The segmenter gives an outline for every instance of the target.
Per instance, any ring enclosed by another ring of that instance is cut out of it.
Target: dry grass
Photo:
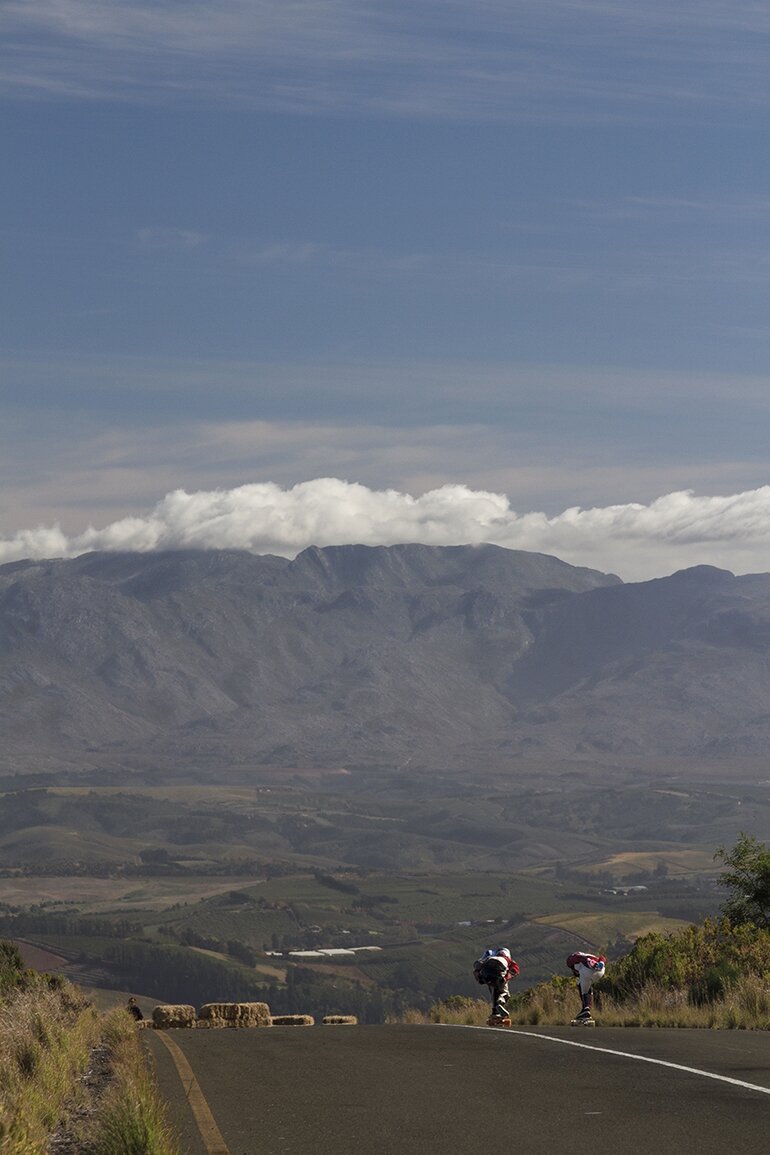
[[[100,1022],[97,1013],[85,1004],[77,991],[67,983],[54,990],[42,983],[12,992],[0,1006],[0,1154],[5,1155],[45,1155],[49,1136],[64,1114],[66,1104],[85,1094],[78,1077],[87,1069],[91,1051],[100,1036]]]
[[[459,1025],[485,1025],[491,1010],[489,1001],[462,996],[451,996],[429,1008],[428,1013],[410,1008],[397,1018],[389,1018],[387,1022],[394,1023],[418,1024],[441,1023]]]
[[[78,1149],[84,1155],[179,1155],[179,1146],[165,1115],[165,1106],[159,1095],[133,1021],[122,1009],[109,1015],[104,1024],[104,1038],[110,1053],[111,1080],[90,1120],[83,1129]]]
[[[727,988],[723,999],[698,1005],[689,1002],[685,991],[648,983],[637,995],[622,1002],[598,993],[595,997],[594,1017],[604,1026],[632,1027],[736,1029],[770,1030],[770,987],[763,979],[749,975],[737,980]],[[568,1024],[581,1007],[575,981],[559,977],[512,1000],[510,1013],[513,1024],[551,1026]],[[433,1006],[427,1013],[409,1011],[397,1021],[409,1023],[443,1023],[461,1025],[484,1025],[489,1015],[489,1001],[453,996]]]
[[[642,936],[651,933],[667,934],[689,926],[688,921],[660,916],[656,911],[640,911],[634,912],[616,911],[607,913],[582,913],[556,914],[536,917],[533,921],[541,925],[556,927],[570,932],[592,942],[609,942],[622,938],[630,943]]]
[[[692,847],[678,850],[667,849],[659,852],[626,852],[616,854],[604,859],[579,868],[581,874],[607,873],[617,880],[625,879],[629,874],[641,871],[654,871],[660,861],[666,864],[670,877],[683,876],[695,873],[715,873],[713,854],[713,849],[709,848]]]
[[[685,991],[649,982],[634,996],[621,1001],[600,993],[595,994],[594,1017],[604,1026],[639,1027],[754,1029],[770,1030],[770,991],[766,983],[748,974],[728,987],[722,999],[697,1005],[689,1001]],[[532,990],[519,1000],[515,1000],[511,1012],[512,1021],[519,1024],[562,1025],[568,1023],[581,1007],[574,981],[557,979]]]
[[[188,878],[173,876],[166,878],[126,879],[106,879],[63,875],[18,877],[0,879],[0,902],[28,907],[33,905],[64,902],[77,904],[82,913],[95,914],[112,911],[118,903],[122,909],[164,909],[174,902],[194,902],[233,890],[233,879],[216,879],[204,876]]]

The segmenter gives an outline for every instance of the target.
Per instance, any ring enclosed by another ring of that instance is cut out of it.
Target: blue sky
[[[339,538],[454,540],[494,539],[494,525],[470,523],[465,493],[506,495],[500,543],[543,549],[634,578],[705,560],[738,569],[770,568],[767,429],[770,304],[770,9],[740,0],[548,0],[423,0],[374,4],[355,0],[154,0],[9,0],[2,15],[0,238],[3,254],[0,458],[0,559],[52,548],[65,553],[90,525],[99,530],[148,519],[169,492],[248,494],[263,510],[266,484],[294,494],[281,516],[297,524],[287,545],[272,529],[249,547],[298,549],[331,522]],[[443,508],[464,509],[432,539],[435,510],[400,528],[359,519],[362,492],[374,512],[390,489],[413,511],[427,492],[444,492]],[[596,512],[577,544],[562,515],[574,507]],[[546,518],[546,536],[512,532],[512,515]],[[30,539],[24,532],[57,524],[65,536]],[[306,526],[308,491],[325,515]],[[293,490],[326,477],[349,486]],[[724,501],[716,530],[713,499]]]

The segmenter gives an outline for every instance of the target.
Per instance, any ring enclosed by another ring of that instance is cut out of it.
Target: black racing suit
[[[508,1017],[508,1008],[509,990],[508,986],[509,964],[505,958],[500,956],[491,956],[485,959],[477,961],[474,965],[474,974],[479,982],[488,986],[491,999],[493,1016],[504,1018]]]

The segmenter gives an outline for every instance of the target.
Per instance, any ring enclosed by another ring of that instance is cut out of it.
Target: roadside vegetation
[[[46,1155],[53,1132],[64,1133],[63,1149],[81,1152],[85,1155],[176,1155],[177,1150],[163,1117],[162,1107],[143,1056],[133,1021],[121,1010],[104,1017],[88,1004],[79,990],[65,980],[26,969],[15,945],[0,940],[0,1155]],[[84,1077],[100,1052],[103,1069],[100,1087]],[[66,1121],[79,1119],[77,1126]]]
[[[742,833],[732,850],[719,847],[715,856],[726,868],[719,880],[729,895],[721,916],[668,933],[651,933],[641,936],[627,953],[610,964],[605,977],[594,985],[596,1019],[606,1026],[691,1027],[770,1030],[770,851],[753,837]],[[564,1025],[572,1019],[580,1006],[572,977],[558,975],[510,999],[511,1022],[520,1025]],[[489,1013],[488,1000],[455,995],[435,1003],[426,1013],[412,1012],[406,1020],[475,1025],[485,1023]]]
[[[102,1039],[109,1056],[110,1079],[93,1112],[81,1129],[82,1139],[78,1149],[85,1155],[178,1155],[179,1147],[166,1117],[165,1106],[159,1094],[136,1028],[132,1019],[121,1009],[112,1012],[103,1023]]]
[[[18,951],[12,944],[0,941],[0,1152],[4,1155],[35,1155],[46,1150],[48,1137],[68,1106],[75,1107],[85,1093],[79,1083],[79,1077],[87,1068],[91,1051],[98,1041],[100,1032],[98,1018],[71,984],[26,970]]]

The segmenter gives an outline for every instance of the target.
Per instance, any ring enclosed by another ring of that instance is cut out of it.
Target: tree
[[[5,992],[20,984],[24,971],[24,964],[18,948],[12,942],[3,940],[0,944],[0,991]]]
[[[754,836],[741,832],[736,843],[729,852],[722,846],[717,848],[714,858],[722,861],[727,868],[718,878],[718,883],[730,892],[730,897],[723,907],[723,912],[733,925],[748,923],[770,930],[770,850]]]

